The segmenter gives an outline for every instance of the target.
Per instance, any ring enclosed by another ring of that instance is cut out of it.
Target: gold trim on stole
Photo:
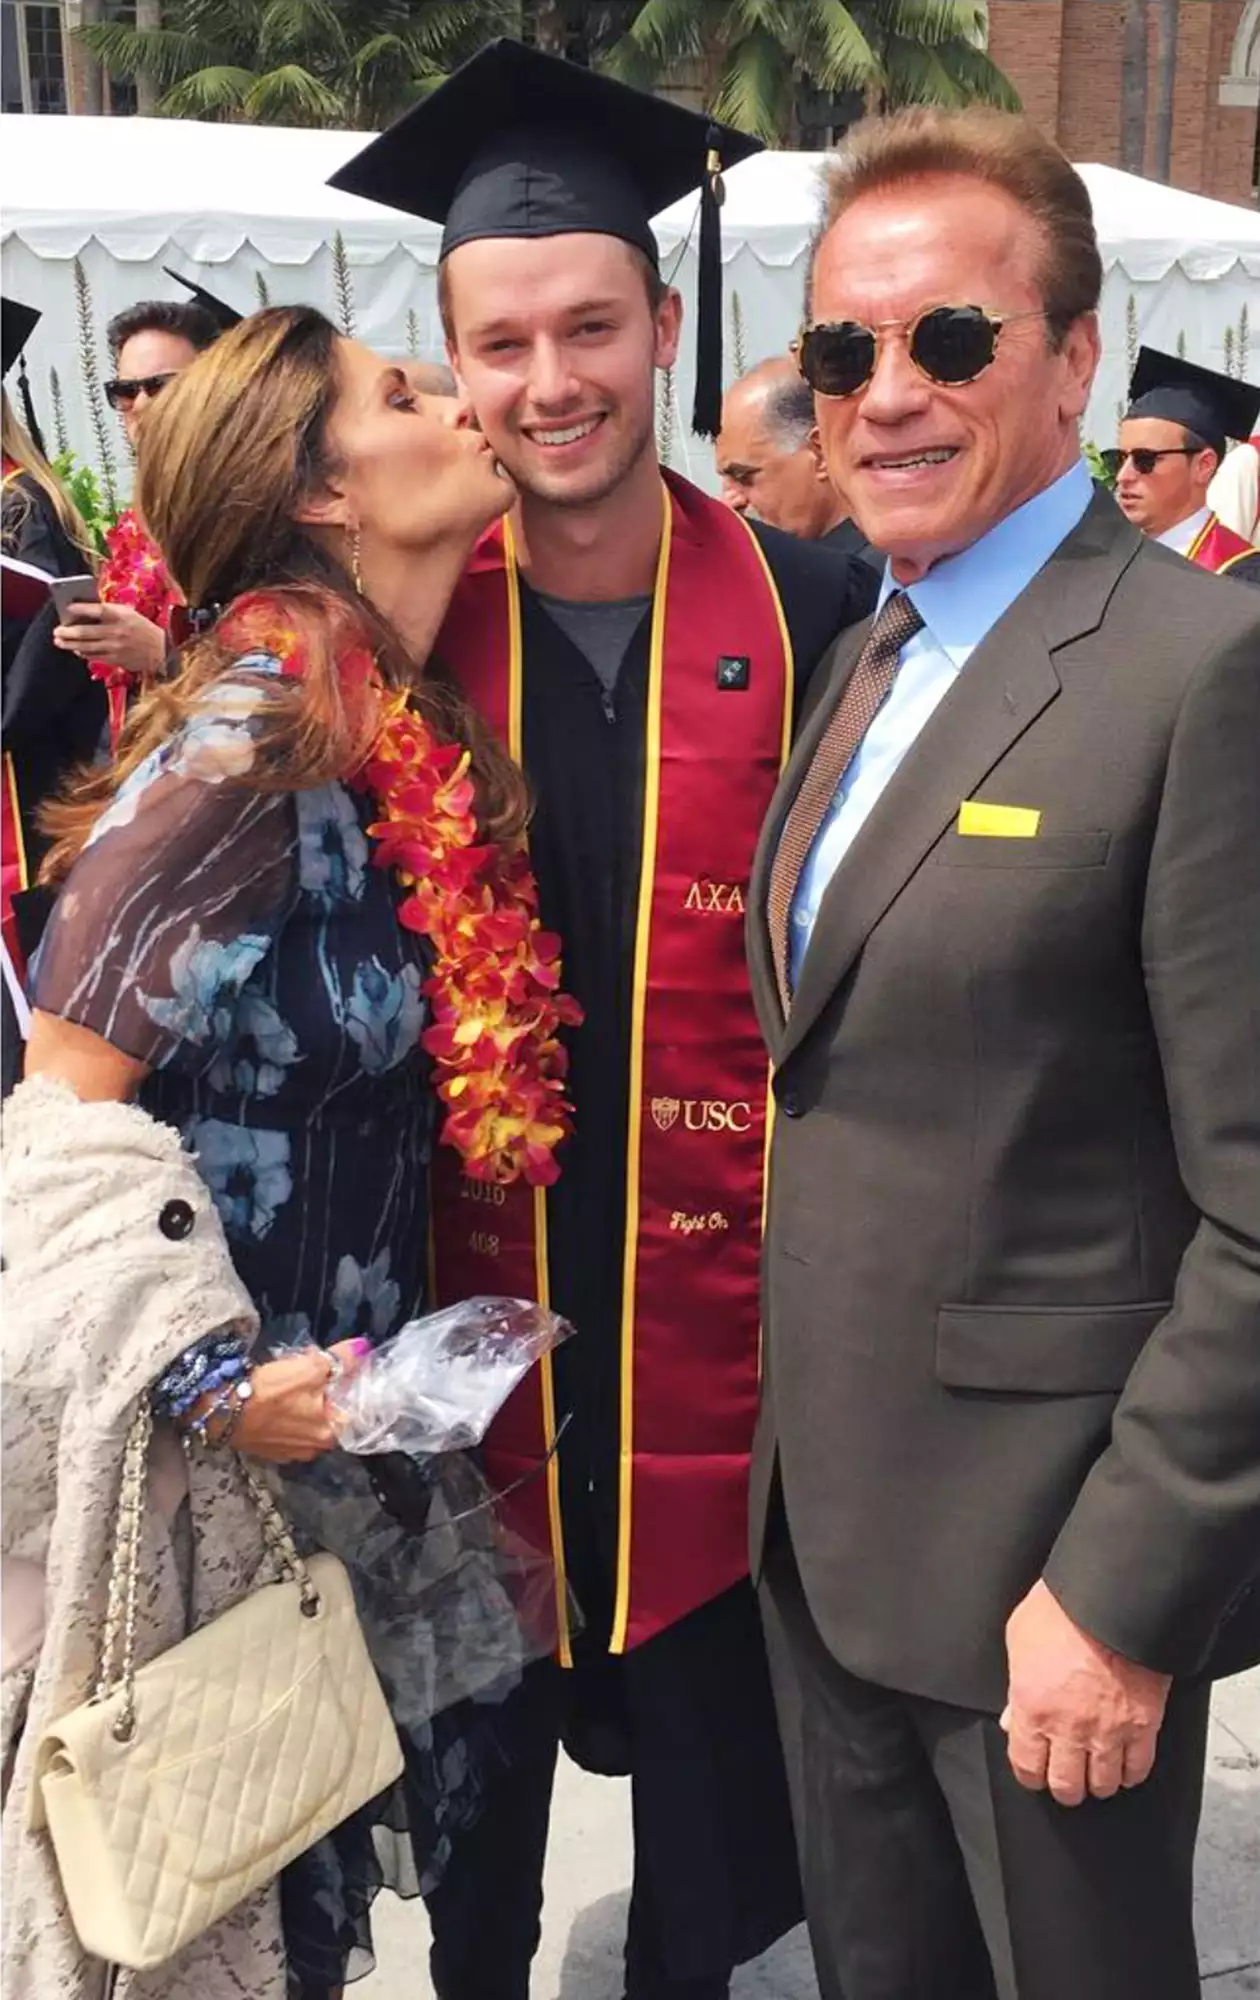
[[[19,793],[13,756],[6,752],[3,756],[3,774],[14,832],[19,889],[25,891],[30,885],[29,864],[26,848]]]
[[[633,1488],[634,1410],[634,1331],[636,1310],[645,1023],[659,820],[660,765],[665,619],[673,526],[671,494],[662,480],[663,527],[654,589],[648,678],[642,842],[632,1000],[625,1233],[621,1342],[621,1417],[616,1598],[610,1645],[612,1654],[624,1653],[630,1605]]]

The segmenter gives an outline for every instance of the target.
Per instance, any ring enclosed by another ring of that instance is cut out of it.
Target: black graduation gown
[[[1260,585],[1260,549],[1256,554],[1237,558],[1221,573],[1230,578],[1253,585]]]
[[[567,1748],[588,1769],[635,1772],[636,1858],[652,1872],[652,1901],[674,1975],[700,1979],[756,1954],[800,1919],[799,1890],[777,1737],[752,1589],[742,1584],[623,1657],[609,1658],[617,1536],[621,1296],[632,976],[642,817],[650,620],[645,610],[610,698],[586,658],[522,583],[524,761],[538,803],[529,838],[544,923],[563,937],[565,987],[582,1003],[586,1022],[570,1041],[576,1128],[548,1206],[553,1304],[581,1330],[556,1356],[557,1410],[570,1418],[560,1449],[562,1511],[570,1581],[585,1621],[567,1684]],[[840,630],[871,612],[879,584],[874,571],[849,556],[758,526],[792,637],[798,705],[813,669]],[[714,634],[714,655],[738,649],[738,635]]]
[[[865,537],[857,523],[850,517],[841,522],[820,539],[823,546],[836,552],[858,557],[882,577],[885,558]]]
[[[32,882],[48,844],[36,821],[39,809],[72,769],[91,760],[99,751],[108,718],[106,694],[77,656],[56,649],[50,635],[59,618],[51,602],[29,621],[5,615],[2,627],[0,725],[5,756],[12,756],[26,856]],[[59,576],[84,572],[86,559],[65,533],[40,488],[19,476],[5,491],[3,546],[5,553]],[[51,905],[51,895],[43,889],[29,888],[15,897],[15,914],[22,947],[28,960],[38,943]],[[6,1095],[20,1073],[21,1047],[8,992],[4,992],[2,1025],[3,1088]]]

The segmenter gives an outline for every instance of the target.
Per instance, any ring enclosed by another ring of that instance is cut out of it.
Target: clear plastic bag
[[[533,1535],[514,1502],[546,1475],[550,1454],[503,1492],[493,1489],[468,1449],[480,1444],[492,1420],[531,1368],[573,1332],[566,1321],[532,1301],[482,1297],[414,1319],[374,1350],[354,1374],[329,1384],[328,1396],[339,1418],[339,1448],[308,1465],[285,1467],[285,1499],[303,1546],[337,1553],[349,1571],[368,1646],[399,1725],[417,1735],[434,1716],[465,1700],[497,1704],[517,1685],[526,1664],[556,1651],[563,1623],[571,1633],[581,1619],[557,1577],[547,1537]]]
[[[477,1297],[408,1322],[393,1336],[381,1344],[353,1374],[329,1386],[329,1401],[338,1418],[340,1449],[359,1456],[398,1451],[416,1457],[469,1449],[480,1444],[494,1417],[534,1364],[572,1334],[569,1323],[538,1303],[499,1297]]]

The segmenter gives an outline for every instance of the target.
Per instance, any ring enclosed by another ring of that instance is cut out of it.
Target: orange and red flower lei
[[[98,572],[99,601],[129,605],[164,632],[169,631],[171,612],[181,600],[158,547],[144,529],[133,509],[126,509],[106,534],[107,555]],[[92,660],[87,664],[93,678],[106,684],[111,748],[117,748],[130,697],[138,688],[140,675],[109,661]]]
[[[548,1185],[559,1176],[555,1150],[572,1129],[572,1107],[566,1096],[567,1053],[557,1031],[582,1022],[579,1004],[561,990],[560,939],[540,926],[537,885],[524,850],[508,851],[480,839],[468,750],[439,741],[404,693],[381,692],[382,718],[372,749],[352,785],[372,796],[377,816],[368,829],[377,866],[394,868],[404,891],[398,921],[431,939],[436,957],[423,989],[432,1011],[421,1043],[433,1059],[437,1094],[446,1111],[440,1139],[461,1153],[464,1174],[478,1181]],[[285,673],[301,675],[306,663],[302,639],[277,604],[253,594],[236,602],[229,615],[250,646],[278,658]],[[362,646],[350,650],[340,662],[345,684],[378,685],[374,656]]]

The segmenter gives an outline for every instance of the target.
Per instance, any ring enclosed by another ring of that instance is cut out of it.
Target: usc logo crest
[[[649,1103],[650,1112],[657,1129],[663,1134],[669,1133],[681,1120],[684,1130],[694,1132],[745,1134],[752,1128],[754,1110],[748,1101],[704,1100],[681,1100],[671,1097],[652,1097]]]

